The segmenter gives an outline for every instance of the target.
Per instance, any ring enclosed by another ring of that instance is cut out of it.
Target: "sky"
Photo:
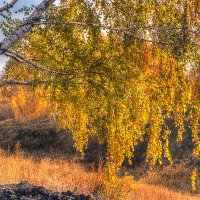
[[[14,11],[18,10],[19,9],[23,6],[29,6],[33,5],[37,6],[38,4],[42,2],[42,0],[18,0],[18,1],[11,10]],[[6,61],[8,58],[6,56],[2,55],[0,55],[0,73],[5,65]],[[3,40],[4,36],[2,33],[1,29],[0,31],[0,43]],[[13,17],[18,18],[23,18],[23,16],[21,15],[13,14]],[[4,4],[2,3],[5,1],[1,0],[0,2],[0,6],[1,8]],[[6,4],[7,3],[11,2],[11,0],[5,0]],[[56,0],[55,3],[58,4],[59,2],[59,0]],[[0,21],[2,20],[0,17]],[[6,13],[5,11],[4,13]]]

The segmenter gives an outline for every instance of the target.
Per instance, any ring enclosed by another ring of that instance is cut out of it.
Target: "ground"
[[[6,194],[16,198],[18,194],[27,194],[25,199],[38,199],[37,195],[59,195],[64,194],[70,196],[69,194],[78,195],[84,194],[87,199],[87,195],[91,195],[93,199],[98,200],[155,200],[196,200],[200,199],[200,176],[197,180],[197,192],[192,192],[190,179],[191,171],[190,160],[191,144],[188,140],[188,134],[184,135],[183,145],[179,143],[177,147],[173,141],[171,148],[172,148],[177,159],[173,166],[163,166],[152,171],[146,170],[142,159],[146,156],[142,153],[145,146],[141,145],[137,150],[138,155],[133,166],[126,166],[126,162],[119,174],[119,177],[114,184],[105,187],[105,180],[103,176],[103,157],[105,154],[105,146],[99,145],[95,138],[91,138],[89,147],[84,158],[77,153],[73,147],[73,142],[70,131],[62,130],[56,130],[54,122],[44,118],[28,121],[5,120],[0,122],[0,145],[2,149],[0,151],[0,197],[7,199],[1,196]],[[61,193],[69,190],[73,193]],[[25,180],[29,181],[20,184],[19,183]],[[33,190],[36,197],[31,195]]]

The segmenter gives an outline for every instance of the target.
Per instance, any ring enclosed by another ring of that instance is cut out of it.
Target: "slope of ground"
[[[80,194],[91,195],[93,199],[100,200],[169,200],[196,200],[200,199],[200,195],[197,194],[185,193],[162,187],[162,186],[152,184],[147,184],[144,180],[136,181],[127,177],[124,179],[117,179],[116,182],[108,187],[105,187],[105,180],[102,172],[102,168],[99,164],[99,168],[97,172],[90,170],[89,172],[85,166],[72,162],[74,161],[69,162],[65,160],[49,159],[44,159],[37,161],[31,158],[26,158],[20,150],[14,155],[7,156],[2,150],[0,156],[0,184],[17,184],[17,185],[6,186],[4,185],[0,187],[0,196],[7,195],[22,195],[30,199],[30,195],[36,195],[36,197],[39,195],[60,195],[64,191],[71,190],[73,194],[80,195]],[[36,185],[37,187],[30,185],[27,187],[27,183],[18,185],[22,180],[26,180],[31,184]],[[183,179],[184,180],[178,180],[188,185],[187,180]],[[61,192],[59,193],[53,193],[47,190],[51,190],[55,192]],[[48,188],[46,189],[37,186],[41,186]],[[148,177],[152,180],[153,182],[153,177]],[[173,180],[177,180],[175,176]],[[28,193],[27,188],[29,188]]]
[[[20,147],[28,153],[33,154],[50,155],[54,157],[56,156],[73,156],[76,152],[73,146],[73,138],[71,132],[68,130],[57,130],[56,128],[55,121],[42,117],[44,118],[39,118],[28,121],[18,121],[11,119],[0,121],[0,147],[4,149],[9,149],[13,150],[18,142],[20,143]],[[193,146],[192,141],[191,132],[187,125],[185,128],[186,130],[183,134],[183,142],[176,142],[177,130],[172,120],[168,119],[166,123],[168,124],[169,128],[173,133],[171,136],[170,148],[172,155],[173,159],[177,164],[183,159],[186,165],[190,165],[193,159],[191,158]],[[98,161],[100,157],[105,156],[106,149],[104,145],[100,145],[95,138],[90,138],[88,147],[86,151],[86,155],[85,159],[90,162]],[[147,144],[146,139],[137,146],[135,150],[135,155],[133,161],[134,166],[130,167],[144,165],[145,159],[145,155]]]
[[[59,192],[70,190],[79,194],[85,194],[92,195],[97,199],[134,199],[150,199],[154,200],[162,198],[167,200],[176,199],[200,199],[200,196],[192,196],[191,191],[190,175],[191,171],[190,162],[190,155],[192,147],[191,143],[189,130],[183,135],[184,139],[183,143],[176,144],[175,139],[172,138],[171,150],[176,160],[175,165],[171,167],[166,167],[152,171],[146,171],[145,167],[141,167],[145,156],[144,152],[146,147],[144,143],[140,145],[136,151],[136,156],[134,169],[128,168],[129,173],[136,181],[129,180],[125,182],[119,178],[118,183],[110,188],[103,188],[104,182],[101,171],[97,170],[97,164],[93,164],[94,162],[98,163],[100,157],[105,154],[105,147],[101,145],[93,138],[91,140],[86,152],[86,156],[83,160],[73,147],[73,140],[70,131],[56,130],[55,122],[49,119],[41,118],[22,122],[11,119],[0,122],[0,145],[3,149],[0,154],[0,184],[18,184],[21,180],[26,180],[35,185],[42,186],[48,189]],[[197,183],[197,193],[200,194],[200,176]],[[171,122],[171,129],[175,129],[173,137],[175,138],[176,132],[174,125]],[[133,183],[136,187],[133,193],[130,188]],[[127,165],[121,173],[123,175],[125,170],[127,171]],[[19,150],[19,146],[23,151]],[[81,164],[80,163],[84,164],[84,168]]]

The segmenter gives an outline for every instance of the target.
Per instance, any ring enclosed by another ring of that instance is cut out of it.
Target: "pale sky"
[[[23,6],[37,5],[43,1],[41,0],[19,0],[11,10],[14,11],[16,11],[17,10]],[[0,73],[5,65],[6,61],[8,58],[6,56],[0,55]],[[4,36],[1,31],[0,29],[0,43],[3,40]],[[14,17],[18,18],[22,18],[24,16],[20,16],[15,14],[15,15],[13,14]],[[1,0],[0,1],[0,6],[1,8],[4,4],[2,3],[5,1]],[[5,0],[6,3],[11,2],[11,0]],[[57,0],[54,2],[57,4],[61,1]],[[2,20],[0,17],[0,21]],[[4,13],[6,13],[5,11]]]

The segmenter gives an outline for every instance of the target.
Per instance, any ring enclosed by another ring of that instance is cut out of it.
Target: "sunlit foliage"
[[[3,100],[8,103],[10,110],[9,108],[10,115],[14,115],[15,119],[18,120],[29,120],[33,118],[48,116],[50,113],[50,103],[48,99],[44,97],[44,90],[43,86],[42,86],[35,88],[29,88],[25,86],[16,86],[14,85],[10,87],[5,87],[1,88],[1,99],[5,99]],[[24,68],[23,67],[19,69],[16,70],[16,67],[18,67],[19,63],[13,60],[12,61],[10,60],[7,64],[4,75],[7,79],[24,80],[32,78],[32,74]],[[4,107],[4,105],[2,105],[2,110]]]
[[[165,118],[174,118],[178,132],[177,141],[181,141],[184,130],[184,122],[188,121],[192,130],[194,147],[193,154],[195,162],[199,158],[200,148],[199,128],[200,110],[200,88],[199,79],[195,74],[199,68],[198,36],[199,18],[199,1],[195,0],[187,1],[174,0],[164,1],[149,0],[145,1],[138,0],[132,1],[87,1],[77,0],[73,1],[62,1],[62,6],[50,8],[43,20],[58,22],[37,27],[15,48],[16,52],[22,52],[28,58],[33,58],[34,62],[43,67],[61,72],[68,72],[68,76],[47,73],[36,69],[26,64],[15,67],[16,72],[20,67],[32,73],[31,77],[40,80],[48,80],[44,94],[51,99],[54,108],[52,112],[58,117],[58,127],[72,129],[76,149],[82,152],[86,149],[89,135],[96,135],[100,142],[107,144],[107,165],[106,172],[110,178],[114,178],[114,174],[118,171],[126,156],[131,161],[135,147],[145,134],[149,135],[146,160],[151,167],[157,164],[162,164],[163,158],[167,158],[171,164],[172,162],[169,146],[169,137],[171,133],[165,122]],[[90,23],[103,23],[115,27],[129,28],[129,34],[111,30],[102,31],[100,27],[72,25],[67,24],[68,21],[82,21]]]

